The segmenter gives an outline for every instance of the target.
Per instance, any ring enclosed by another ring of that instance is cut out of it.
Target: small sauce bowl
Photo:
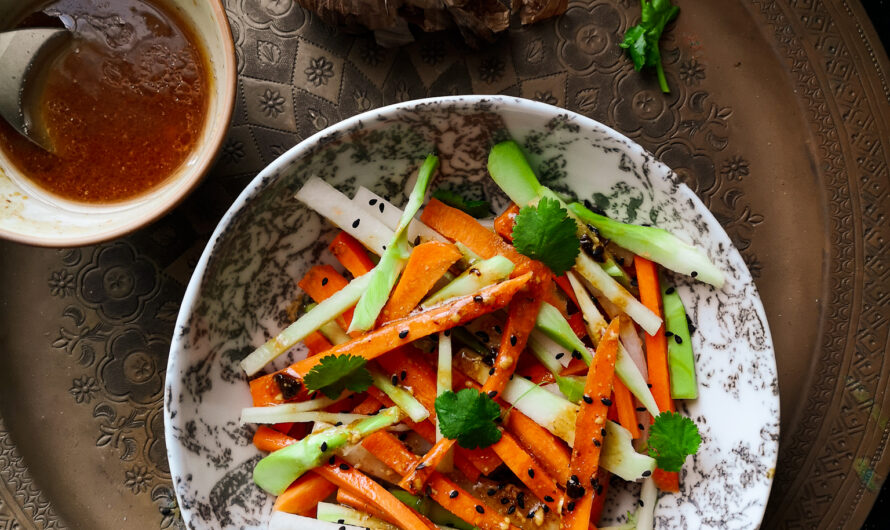
[[[50,193],[31,181],[11,161],[4,150],[0,148],[0,238],[38,246],[61,247],[87,245],[120,237],[157,219],[181,202],[197,185],[213,164],[227,131],[234,105],[236,90],[236,65],[233,39],[221,0],[156,0],[189,27],[205,57],[209,87],[206,114],[199,138],[183,163],[161,183],[149,191],[134,198],[112,203],[93,203],[68,200]],[[27,7],[17,3],[0,3],[0,20],[16,21],[29,12]],[[33,12],[46,2],[31,2]],[[132,122],[121,127],[139,127]]]

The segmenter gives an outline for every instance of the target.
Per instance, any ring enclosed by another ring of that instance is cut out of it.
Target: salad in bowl
[[[300,144],[256,178],[221,222],[189,286],[171,353],[165,404],[170,462],[183,515],[195,527],[577,529],[588,528],[757,527],[768,496],[778,439],[778,399],[774,358],[763,310],[743,261],[715,220],[673,173],[624,137],[590,120],[543,104],[498,97],[468,97],[412,102],[356,117]]]

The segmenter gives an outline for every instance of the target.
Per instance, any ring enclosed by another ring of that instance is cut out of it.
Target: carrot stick
[[[629,431],[633,439],[637,439],[640,435],[640,431],[637,423],[635,406],[633,397],[628,388],[616,377],[613,382],[613,389],[614,401],[618,416],[619,423]]]
[[[430,497],[446,509],[463,520],[484,530],[518,530],[514,525],[505,524],[505,518],[440,473],[433,471],[428,482]],[[385,431],[379,431],[363,440],[362,445],[375,456],[399,474],[405,474],[418,463],[419,459],[391,434]],[[481,514],[477,507],[483,508]]]
[[[527,295],[521,294],[511,301],[508,308],[508,314],[500,346],[494,364],[494,371],[484,384],[482,391],[493,397],[492,393],[499,395],[507,384],[514,371],[520,355],[525,348],[528,337],[534,327],[542,301],[540,295],[540,284],[535,283]]]
[[[515,222],[515,216],[520,212],[520,207],[514,203],[510,203],[512,204],[500,215],[494,220],[494,228],[496,233],[506,240],[512,242],[512,233]]]
[[[536,359],[532,356],[528,355],[522,355],[519,360],[515,372],[529,379],[535,384],[546,384],[556,382],[553,374]]]
[[[369,395],[351,411],[354,413],[367,415],[374,414],[384,405],[372,395]],[[375,387],[370,387],[370,389]]]
[[[578,337],[583,339],[587,334],[586,326],[581,312],[576,312],[569,316],[567,320],[569,324],[573,331]]]
[[[316,303],[320,303],[339,291],[349,283],[342,275],[330,265],[325,264],[323,265],[316,265],[311,268],[298,283],[298,286],[306,292]],[[338,325],[347,330],[352,319],[353,309],[351,308],[337,318]]]
[[[260,425],[257,429],[253,438],[253,442],[256,447],[262,451],[273,452],[283,448],[297,441],[296,439],[289,436],[264,425]]]
[[[362,496],[357,495],[343,488],[337,490],[336,500],[341,504],[348,506],[399,527],[398,521],[392,520],[390,516],[375,505]]]
[[[561,275],[554,279],[557,284],[565,294],[574,303],[576,307],[580,307],[577,298],[571,285],[568,279],[565,275]]]
[[[590,521],[594,527],[599,524],[598,523],[605,505],[609,483],[610,473],[603,468],[599,468],[597,475],[597,480],[602,489],[601,491],[594,496],[592,503],[591,510]]]
[[[405,317],[417,306],[451,265],[461,258],[461,253],[454,245],[435,241],[429,241],[414,248],[410,256],[403,272],[389,300],[382,310],[378,322],[385,322]]]
[[[279,511],[301,515],[306,515],[322,501],[333,493],[338,488],[325,478],[315,474],[307,473],[300,477],[281,494],[277,498],[272,509]]]
[[[670,387],[666,337],[664,333],[664,323],[654,335],[645,334],[647,366],[652,393],[660,412],[675,410],[674,403],[670,396]],[[662,317],[660,305],[661,296],[657,268],[653,262],[637,255],[634,260],[640,294],[640,301],[657,316]],[[652,476],[657,487],[662,490],[675,492],[679,491],[679,473],[656,469]]]
[[[312,356],[297,362],[285,369],[286,373],[302,378],[315,366],[319,363],[323,356],[349,354],[371,360],[389,351],[423,337],[461,325],[482,315],[496,310],[508,304],[514,294],[530,280],[531,273],[483,289],[476,294],[457,298],[452,301],[390,323],[345,343],[335,346],[323,354]]]
[[[559,484],[564,484],[569,480],[570,451],[567,445],[551,433],[514,408],[506,417],[505,426],[528,451],[541,463],[551,476],[555,477]]]
[[[507,319],[499,350],[494,363],[494,371],[480,390],[493,398],[502,392],[514,372],[517,361],[526,344],[529,334],[534,327],[541,304],[541,297],[536,295],[540,292],[540,284],[536,283],[529,295],[521,294],[510,301]],[[441,438],[410,473],[406,474],[398,485],[416,494],[423,487],[432,470],[436,469],[441,461],[454,445],[454,440]]]
[[[586,379],[584,398],[581,403],[576,423],[576,432],[588,435],[577,437],[573,448],[570,467],[572,475],[566,486],[567,496],[574,500],[574,506],[568,501],[561,523],[561,530],[587,530],[589,524],[593,498],[602,493],[593,485],[599,466],[599,461],[603,439],[605,432],[604,425],[609,407],[615,360],[617,354],[620,317],[612,320],[601,339]]]
[[[588,372],[588,367],[585,362],[581,359],[573,358],[567,367],[563,369],[560,373],[561,376],[575,375],[579,375],[584,374]]]
[[[530,491],[556,513],[562,504],[562,493],[558,488],[554,479],[538,462],[523,449],[511,434],[503,432],[500,440],[491,446],[498,455],[516,476],[528,487]]]
[[[335,458],[333,462],[314,468],[312,472],[325,478],[336,486],[347,490],[356,495],[363,496],[378,507],[392,519],[399,521],[399,526],[408,530],[436,530],[436,528],[429,520],[417,513],[401,502],[382,486],[371,478],[340,460]]]
[[[331,348],[332,345],[320,332],[316,331],[307,336],[303,341],[309,351],[309,355],[315,355],[323,352]]]
[[[359,241],[347,233],[342,231],[334,238],[329,247],[329,249],[335,257],[353,277],[358,277],[370,271],[374,267],[374,263],[370,258],[366,250]]]
[[[253,406],[265,406],[283,403],[282,394],[278,384],[273,379],[273,374],[268,374],[249,381],[250,392],[252,398]]]
[[[649,376],[649,381],[652,386],[651,390],[660,411],[674,411],[674,405],[670,395],[669,373],[667,361],[667,351],[666,338],[664,332],[664,323],[654,336],[645,334],[647,365]],[[651,261],[638,256],[634,261],[640,294],[640,301],[658,317],[662,316],[660,305],[661,298],[656,265]]]

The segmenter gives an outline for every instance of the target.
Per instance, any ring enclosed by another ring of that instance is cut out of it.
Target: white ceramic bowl
[[[725,272],[728,280],[721,290],[687,279],[679,279],[678,289],[698,330],[692,335],[700,381],[700,399],[680,405],[700,426],[703,442],[700,453],[687,463],[681,475],[681,493],[662,495],[656,513],[658,528],[753,528],[759,526],[768,497],[778,449],[779,405],[775,359],[766,318],[751,277],[741,257],[712,215],[672,171],[625,137],[592,120],[549,105],[508,97],[470,96],[414,101],[371,111],[342,122],[300,143],[271,164],[246,188],[221,221],[206,248],[187,289],[173,338],[167,371],[165,402],[166,440],[170,465],[183,517],[190,528],[241,528],[265,525],[273,500],[252,483],[252,469],[261,454],[251,444],[251,428],[238,424],[240,409],[251,404],[248,386],[237,361],[288,324],[285,309],[299,294],[294,281],[319,260],[336,263],[324,249],[336,231],[291,197],[308,177],[317,174],[349,195],[361,184],[401,205],[406,201],[405,184],[428,152],[437,152],[442,160],[441,174],[431,187],[459,187],[465,193],[488,198],[499,212],[507,201],[484,171],[490,145],[509,135],[524,145],[543,182],[557,190],[595,201],[617,219],[665,227],[703,248]],[[628,488],[611,488],[603,522],[614,522],[624,515],[636,498]],[[298,347],[277,365],[306,354]]]
[[[183,20],[191,26],[208,58],[211,87],[207,117],[200,139],[184,164],[156,189],[132,200],[112,205],[70,204],[24,184],[28,180],[21,176],[0,148],[0,238],[41,246],[74,246],[90,244],[115,238],[137,229],[156,219],[177,205],[200,181],[212,164],[226,134],[234,105],[236,90],[236,68],[233,39],[221,0],[161,0],[168,6],[180,13]],[[0,1],[0,21],[14,21],[28,10],[27,5],[39,6],[42,2]]]

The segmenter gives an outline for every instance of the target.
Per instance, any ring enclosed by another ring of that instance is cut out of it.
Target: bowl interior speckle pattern
[[[248,386],[237,362],[288,324],[286,307],[300,295],[294,282],[312,265],[321,262],[336,263],[325,248],[336,231],[292,197],[308,176],[320,176],[350,196],[358,186],[365,186],[399,204],[406,202],[405,187],[427,153],[438,153],[443,163],[433,189],[444,187],[489,200],[499,212],[508,201],[486,174],[485,163],[491,144],[512,136],[524,146],[543,183],[559,192],[592,202],[619,220],[661,226],[705,249],[727,276],[726,286],[719,290],[684,277],[672,277],[698,330],[692,336],[700,385],[700,399],[683,403],[680,408],[698,423],[704,441],[698,455],[688,461],[681,474],[681,493],[662,495],[656,513],[657,528],[751,528],[759,526],[769,493],[777,455],[779,430],[778,389],[774,352],[764,311],[747,267],[722,228],[692,192],[669,169],[630,140],[597,122],[555,107],[516,98],[475,96],[414,101],[371,111],[339,123],[292,148],[257,176],[225,215],[204,252],[188,288],[178,320],[167,371],[165,406],[168,456],[183,517],[194,528],[239,528],[266,525],[273,500],[252,483],[252,468],[261,456],[251,443],[253,428],[239,424],[240,409],[250,405]],[[611,489],[603,523],[621,522],[640,488],[633,484]],[[276,362],[277,367],[306,354],[299,346]]]

